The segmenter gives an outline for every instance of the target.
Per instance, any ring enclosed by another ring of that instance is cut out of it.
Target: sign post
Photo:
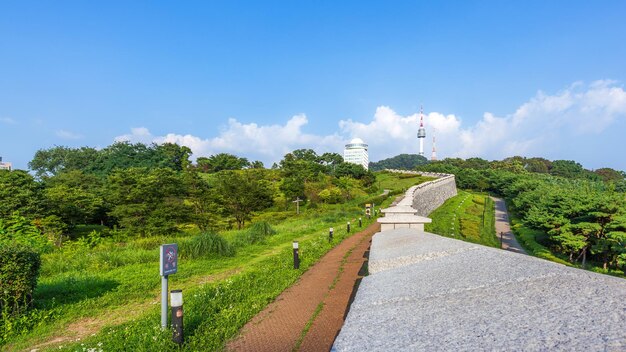
[[[168,275],[177,273],[178,263],[178,249],[177,244],[166,244],[160,246],[160,270],[162,291],[161,298],[161,326],[163,329],[167,328],[168,322]]]
[[[291,202],[296,203],[297,209],[297,214],[299,214],[299,203],[303,201],[304,200],[301,200],[298,196],[297,199],[294,201]]]

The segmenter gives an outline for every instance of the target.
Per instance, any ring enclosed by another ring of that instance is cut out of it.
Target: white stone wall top
[[[443,237],[411,229],[397,229],[376,234],[373,238],[368,266],[370,273],[361,283],[344,325],[333,346],[333,351],[550,351],[626,351],[626,280],[569,267],[532,257]]]
[[[418,211],[412,207],[408,205],[398,205],[392,207],[386,208],[381,210],[382,213],[388,214],[397,213],[410,214],[414,214]]]
[[[377,221],[382,224],[385,223],[408,224],[419,224],[430,223],[433,221],[429,218],[416,215],[404,214],[397,214],[399,215],[380,217]]]

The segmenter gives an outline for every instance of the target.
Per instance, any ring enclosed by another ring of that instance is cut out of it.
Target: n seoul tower
[[[423,118],[423,110],[421,105],[420,107],[420,126],[417,135],[417,137],[419,141],[419,147],[420,145],[419,154],[420,156],[424,156],[424,150],[423,146],[424,142],[424,138],[426,137],[426,132],[424,127]]]

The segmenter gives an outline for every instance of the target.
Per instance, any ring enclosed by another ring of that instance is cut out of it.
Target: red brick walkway
[[[380,224],[374,223],[364,230],[355,234],[330,251],[316,264],[304,274],[296,284],[286,290],[272,303],[245,325],[238,336],[227,344],[227,351],[270,351],[274,352],[299,350],[304,351],[329,351],[342,325],[355,284],[361,277],[359,271],[367,259],[366,254],[369,249],[372,235],[380,230]]]

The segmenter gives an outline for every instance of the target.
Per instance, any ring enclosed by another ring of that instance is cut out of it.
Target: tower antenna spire
[[[426,131],[424,127],[423,118],[423,108],[421,104],[420,107],[420,125],[418,131],[417,137],[419,141],[419,155],[423,157],[424,155],[424,148],[423,150],[424,139],[426,136]]]

